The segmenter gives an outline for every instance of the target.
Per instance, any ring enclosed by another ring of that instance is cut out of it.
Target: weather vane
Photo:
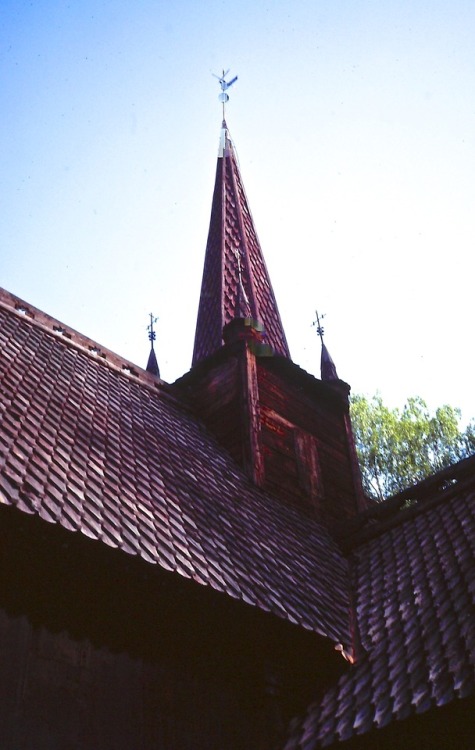
[[[223,112],[223,121],[225,118],[225,105],[229,100],[229,95],[225,92],[238,80],[238,76],[236,76],[229,81],[225,80],[230,70],[229,68],[227,71],[223,70],[221,77],[215,74],[211,74],[217,78],[220,84],[221,88],[221,93],[218,98],[222,104]]]
[[[150,318],[150,323],[147,327],[148,333],[149,342],[150,341],[153,349],[153,343],[156,339],[156,334],[154,330],[154,324],[157,322],[158,318],[153,316],[153,312],[149,314]]]
[[[325,314],[322,314],[320,319],[318,312],[319,311],[315,311],[316,317],[316,321],[314,321],[311,325],[316,327],[316,331],[320,338],[323,345],[324,328],[321,324],[321,320],[325,317]]]

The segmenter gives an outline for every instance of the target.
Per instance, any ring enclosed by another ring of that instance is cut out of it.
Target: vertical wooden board
[[[317,441],[314,436],[301,430],[297,430],[294,435],[297,463],[300,483],[311,505],[316,512],[320,512],[324,496],[324,488],[323,475]]]
[[[199,664],[169,657],[150,663],[139,657],[93,645],[87,640],[73,637],[66,631],[54,632],[42,626],[32,626],[25,617],[13,617],[0,610],[0,655],[4,660],[0,674],[0,691],[4,701],[0,715],[0,748],[7,750],[149,750],[156,748],[162,750],[241,750],[258,746],[256,738],[263,724],[262,707],[249,697],[250,686],[240,676],[200,660]]]
[[[30,647],[31,627],[25,616],[13,616],[0,609],[0,698],[2,709],[0,713],[0,748],[7,748],[16,746],[21,747],[21,736],[18,732],[18,720],[24,693]]]
[[[45,628],[33,628],[24,617],[13,618],[0,611],[0,652],[2,659],[0,674],[0,694],[2,698],[2,710],[0,714],[0,747],[10,750],[48,750],[52,749],[87,750],[103,749],[124,750],[146,747],[143,743],[143,715],[142,668],[141,661],[126,654],[113,654],[104,649],[92,648],[86,640],[77,641],[64,632],[53,633]]]
[[[237,357],[234,356],[215,366],[197,378],[191,380],[190,384],[185,387],[195,409],[208,428],[239,463],[243,462],[243,420],[241,400],[240,376]]]
[[[80,748],[86,739],[85,731],[88,717],[87,692],[87,684],[80,677],[85,664],[82,656],[84,644],[75,641],[64,632],[52,633],[45,628],[32,628],[28,658],[28,667],[25,678],[18,723],[23,729],[25,747],[52,747],[64,745],[74,748]]]
[[[265,360],[258,363],[258,379],[260,391],[262,432],[265,452],[266,485],[270,490],[284,499],[295,503],[297,498],[322,521],[331,522],[354,514],[358,506],[358,482],[356,461],[352,460],[350,438],[346,421],[345,404],[320,383],[308,384],[296,370],[294,379],[288,371],[284,376],[275,371]]]
[[[262,486],[264,478],[264,462],[262,452],[260,402],[257,375],[257,364],[255,356],[246,344],[240,364],[241,368],[241,409],[243,429],[243,452],[244,466],[248,475],[258,486]]]
[[[124,750],[143,747],[142,673],[142,661],[125,653],[113,653],[104,648],[94,650],[92,662],[92,672],[89,705],[91,713],[91,737],[88,747],[113,748],[117,750]]]
[[[325,437],[326,440],[340,442],[345,433],[342,417],[334,403],[316,392],[312,396],[306,391],[275,373],[268,370],[261,362],[258,371],[260,392],[262,404],[270,409],[275,411],[290,422],[304,430],[319,437]]]
[[[217,750],[242,750],[253,746],[252,731],[257,721],[249,715],[247,702],[240,697],[239,690],[232,681],[192,670],[178,669],[171,664],[150,665],[143,664],[143,683],[144,749],[153,748],[164,750]]]

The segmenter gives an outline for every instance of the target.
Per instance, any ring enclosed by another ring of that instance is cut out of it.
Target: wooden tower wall
[[[261,436],[264,459],[264,487],[276,495],[316,516],[322,522],[331,525],[357,512],[358,483],[355,479],[345,416],[348,411],[348,401],[339,388],[312,378],[291,364],[270,358],[259,359],[257,368],[259,393]]]
[[[244,323],[240,329],[235,320],[236,337],[216,354],[201,363],[177,382],[176,386],[187,395],[196,412],[223,445],[246,471],[252,481],[282,500],[310,514],[329,527],[355,514],[362,503],[361,484],[349,419],[348,386],[340,381],[330,383],[319,381],[299,368],[286,358],[270,356],[269,349],[257,342]]]

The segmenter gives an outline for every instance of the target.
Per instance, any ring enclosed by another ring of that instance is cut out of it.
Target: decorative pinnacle
[[[157,377],[160,377],[160,372],[157,360],[154,349],[154,342],[156,339],[156,334],[154,330],[154,325],[159,318],[153,316],[153,313],[150,313],[150,323],[147,327],[148,333],[148,337],[151,344],[151,348],[146,368],[147,372],[148,372]]]
[[[211,74],[217,78],[220,84],[221,89],[221,93],[218,98],[222,104],[223,114],[223,121],[225,118],[225,105],[229,100],[229,95],[225,92],[238,80],[238,76],[236,76],[229,81],[224,80],[228,74],[230,69],[226,70],[223,69],[221,77],[215,74]]]
[[[323,341],[324,329],[321,322],[325,316],[323,313],[320,317],[317,310],[316,313],[316,320],[311,325],[316,327],[317,334],[319,335],[321,342],[321,376],[322,380],[339,380],[335,365]]]
[[[156,339],[156,334],[154,328],[154,324],[157,322],[158,318],[153,316],[153,312],[149,314],[150,318],[150,323],[147,327],[148,333],[148,337],[152,347],[152,349],[154,345],[153,343]]]

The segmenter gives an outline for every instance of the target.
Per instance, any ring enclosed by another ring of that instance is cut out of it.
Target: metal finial
[[[322,380],[339,380],[335,365],[323,341],[324,329],[321,322],[325,316],[323,313],[320,317],[317,310],[316,313],[316,320],[312,324],[316,329],[321,341],[321,376]]]
[[[160,377],[160,372],[154,348],[154,342],[156,339],[156,334],[154,330],[154,324],[157,322],[158,318],[153,316],[153,313],[150,313],[150,323],[147,327],[148,333],[148,337],[151,344],[151,348],[146,368],[147,372],[148,372],[157,377]]]
[[[211,74],[217,78],[220,84],[221,89],[221,93],[218,98],[222,104],[223,112],[223,121],[225,118],[225,105],[229,100],[229,95],[225,92],[238,80],[238,76],[236,76],[229,81],[224,80],[229,73],[229,69],[225,71],[223,68],[221,77],[215,74]]]
[[[322,314],[320,318],[318,311],[315,311],[316,317],[316,321],[312,322],[312,326],[316,327],[316,331],[320,338],[323,345],[324,328],[321,324],[321,320],[325,317],[325,314]]]
[[[154,330],[154,324],[157,322],[158,318],[153,316],[153,312],[149,314],[150,318],[150,323],[147,327],[148,333],[149,342],[150,340],[153,349],[153,343],[156,339],[156,334]]]

